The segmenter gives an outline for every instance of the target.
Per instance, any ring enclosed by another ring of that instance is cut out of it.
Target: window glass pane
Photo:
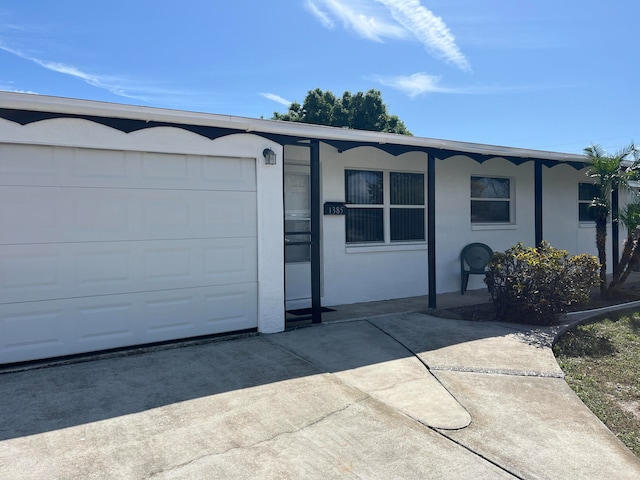
[[[384,241],[383,226],[383,208],[348,208],[345,215],[346,237],[346,243],[379,242]]]
[[[599,195],[599,190],[598,186],[593,184],[587,183],[579,183],[579,200],[588,201],[592,200]]]
[[[472,223],[510,223],[510,201],[475,201],[471,200],[471,219]]]
[[[299,174],[285,173],[284,178],[284,199],[285,211],[290,214],[303,213],[308,215],[310,211],[309,180],[309,174]]]
[[[390,240],[392,241],[425,240],[425,221],[423,208],[392,208],[390,211]]]
[[[345,170],[345,196],[347,204],[377,204],[379,205],[383,203],[383,172],[351,170]]]
[[[507,199],[510,198],[510,180],[507,178],[483,177],[471,177],[471,197],[476,198],[503,198]]]
[[[300,242],[309,242],[310,244],[310,220],[306,219],[300,220],[285,220],[285,262],[289,263],[310,262],[310,245],[291,245],[291,243]],[[305,235],[299,234],[293,235],[294,232],[305,232],[309,233]]]
[[[393,205],[424,205],[424,174],[410,173],[390,172],[390,203]]]
[[[579,210],[579,222],[595,222],[595,209],[590,208],[590,203],[585,202],[578,204]]]

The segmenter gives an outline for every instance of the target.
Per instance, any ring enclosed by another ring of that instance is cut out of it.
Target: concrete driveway
[[[494,479],[640,478],[640,462],[581,403],[566,384],[549,347],[555,331],[506,324],[457,321],[413,313],[362,320],[318,325],[273,335],[241,338],[0,375],[0,479],[186,479],[241,478]]]

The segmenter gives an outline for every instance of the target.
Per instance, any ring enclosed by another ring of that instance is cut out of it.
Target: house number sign
[[[324,215],[346,215],[346,207],[344,202],[325,202],[324,207]]]

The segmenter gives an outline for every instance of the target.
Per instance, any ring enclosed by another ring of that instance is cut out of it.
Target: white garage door
[[[44,146],[0,145],[0,363],[10,363],[257,327],[256,159],[114,151]]]

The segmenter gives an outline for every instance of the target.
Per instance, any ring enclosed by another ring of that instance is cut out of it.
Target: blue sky
[[[640,143],[640,54],[637,23],[640,16],[640,2],[629,0],[598,1],[518,0],[187,0],[181,2],[158,0],[1,0],[0,5],[0,90],[12,91],[269,119],[275,111],[284,112],[289,101],[302,101],[307,91],[316,88],[341,93],[380,89],[391,114],[397,114],[416,136],[577,153],[594,142],[612,152],[633,140]]]

